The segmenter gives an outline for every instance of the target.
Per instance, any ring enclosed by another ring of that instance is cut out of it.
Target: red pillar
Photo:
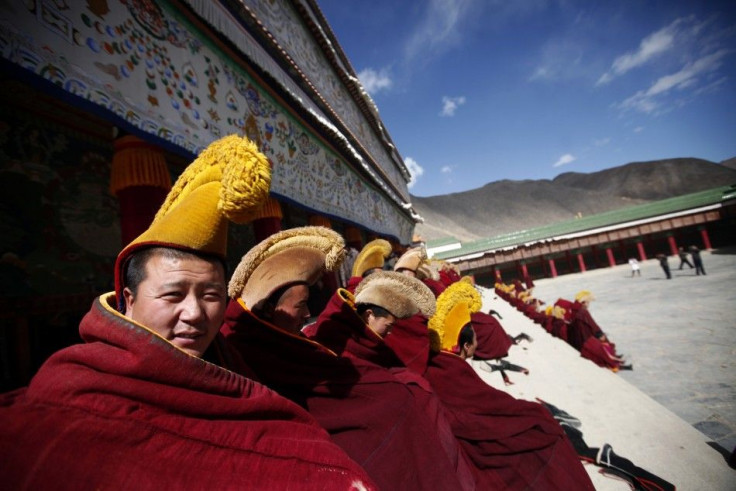
[[[700,230],[702,241],[703,239],[704,248],[705,250],[709,250],[712,248],[708,233],[705,227],[704,227]]]
[[[501,283],[503,282],[501,273],[500,269],[497,269],[494,265],[493,269],[495,277],[495,282],[497,283]]]
[[[252,222],[256,243],[259,243],[277,232],[281,231],[282,220],[283,214],[279,203],[274,197],[269,197],[259,211],[257,218]]]
[[[668,239],[668,243],[670,248],[670,251],[671,255],[676,256],[678,255],[678,248],[674,236],[670,235],[667,239]]]
[[[554,259],[548,259],[549,263],[550,275],[553,279],[554,278],[558,276],[555,264]]]
[[[616,264],[615,258],[613,252],[612,248],[607,248],[606,251],[607,256],[609,264],[610,267],[614,267]]]
[[[585,272],[586,270],[586,266],[584,260],[583,254],[582,253],[578,253],[577,255],[578,263],[580,268],[580,272]]]
[[[528,275],[527,265],[525,263],[521,263],[521,267],[522,277],[523,278],[525,279]]]
[[[117,196],[120,206],[120,220],[122,244],[126,245],[137,237],[148,228],[171,187],[171,179],[165,159],[161,149],[132,135],[126,135],[115,140],[111,169],[110,191]]]
[[[643,243],[641,242],[637,242],[637,248],[639,255],[639,260],[642,261],[646,261],[647,259]]]

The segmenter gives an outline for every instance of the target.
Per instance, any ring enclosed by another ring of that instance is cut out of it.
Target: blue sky
[[[455,0],[317,0],[360,80],[378,107],[382,119],[413,176],[409,191],[416,196],[429,196],[473,189],[496,180],[550,179],[564,172],[592,172],[633,162],[680,157],[696,157],[718,162],[736,156],[736,5],[732,2],[695,1]]]

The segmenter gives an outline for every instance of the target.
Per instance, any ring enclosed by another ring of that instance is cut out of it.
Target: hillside
[[[736,183],[736,159],[730,159],[720,164],[692,157],[644,162],[636,162],[592,173],[565,172],[552,180],[496,181],[479,188],[463,192],[429,197],[412,197],[414,208],[426,220],[416,227],[415,233],[428,240],[452,236],[463,241],[468,241],[535,227],[552,222],[568,220],[579,214],[584,216]]]

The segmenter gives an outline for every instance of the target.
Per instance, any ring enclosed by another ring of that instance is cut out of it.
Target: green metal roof
[[[459,240],[453,237],[443,237],[445,238],[433,239],[425,242],[426,248],[435,248],[440,247],[446,245],[455,244],[460,242]]]
[[[639,205],[623,208],[581,218],[552,224],[536,228],[509,233],[490,238],[481,239],[470,242],[462,243],[460,248],[437,254],[433,257],[440,259],[447,259],[516,246],[527,243],[531,243],[555,237],[619,224],[717,204],[727,200],[736,198],[736,184]]]

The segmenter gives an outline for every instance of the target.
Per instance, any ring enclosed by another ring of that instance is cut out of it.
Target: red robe
[[[349,278],[348,282],[346,286],[346,289],[352,293],[354,292],[357,287],[364,278],[361,276],[354,276],[350,278]]]
[[[342,292],[338,290],[314,325],[305,330],[305,334],[336,353],[352,360],[366,362],[370,365],[388,370],[412,392],[416,406],[421,409],[416,413],[417,420],[424,429],[427,438],[431,437],[433,446],[437,441],[444,452],[444,458],[435,457],[434,460],[424,460],[422,472],[439,474],[445,478],[445,484],[436,480],[428,489],[474,489],[475,485],[472,468],[455,438],[447,421],[445,411],[433,391],[429,383],[422,377],[408,369],[404,365],[379,335],[372,331],[362,320]],[[452,485],[447,480],[455,481]]]
[[[589,337],[593,336],[597,337],[602,331],[591,315],[588,309],[576,301],[572,307],[573,317],[568,330],[567,340],[569,344],[579,351],[582,351],[583,346]]]
[[[437,437],[432,430],[434,423],[427,419],[412,392],[388,370],[362,360],[339,357],[332,351],[304,337],[290,334],[258,318],[237,302],[230,302],[222,332],[229,343],[240,352],[263,383],[306,408],[330,434],[333,440],[352,458],[362,466],[381,489],[459,489],[459,484],[454,471]],[[354,312],[347,313],[360,320]]]
[[[495,317],[489,314],[481,312],[471,313],[471,321],[476,334],[478,346],[474,355],[475,359],[489,360],[502,358],[508,356],[509,349],[513,344],[512,340]]]
[[[58,351],[42,366],[28,387],[0,396],[0,475],[5,489],[205,489],[349,489],[357,483],[375,489],[365,472],[329,439],[328,435],[303,409],[256,382],[184,352],[113,310],[114,293],[97,299],[80,324],[80,334],[85,343]]]
[[[429,364],[425,375],[449,412],[449,419],[454,433],[478,470],[478,486],[483,489],[502,489],[506,490],[539,489],[594,490],[593,486],[574,449],[561,428],[545,408],[538,404],[517,399],[486,384],[466,361],[452,353],[443,352],[430,355]]]
[[[389,335],[384,338],[385,344],[392,350],[405,366],[416,374],[423,375],[427,366],[430,349],[430,340],[428,335],[427,318],[418,314],[406,319],[398,319]]]
[[[621,362],[616,358],[615,344],[609,342],[605,342],[593,336],[592,336],[587,339],[582,348],[581,352],[581,356],[594,362],[599,366],[617,371],[621,365]]]

